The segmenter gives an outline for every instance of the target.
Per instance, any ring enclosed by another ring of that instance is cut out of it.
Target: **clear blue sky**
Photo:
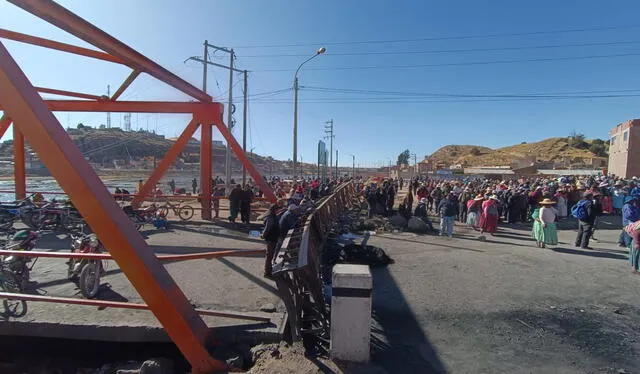
[[[316,143],[323,135],[323,123],[335,119],[335,146],[340,152],[341,165],[350,165],[352,152],[361,166],[379,165],[393,159],[407,147],[420,158],[447,144],[475,144],[497,147],[554,136],[567,136],[573,129],[590,137],[607,138],[607,131],[619,122],[638,116],[640,89],[637,85],[640,39],[640,4],[636,1],[433,1],[334,0],[316,1],[194,1],[142,0],[74,1],[60,3],[199,87],[203,70],[197,62],[182,63],[188,56],[201,55],[203,39],[220,46],[236,48],[238,67],[250,70],[249,90],[252,95],[291,88],[295,68],[319,47],[326,46],[328,52],[304,66],[299,76],[302,87],[330,88],[322,92],[305,88],[300,90],[299,152],[304,162],[316,161]],[[114,90],[128,74],[127,68],[8,41],[4,42],[35,85],[102,94],[109,83]],[[250,104],[249,149],[281,159],[291,159],[293,93],[289,91],[254,98]],[[0,1],[0,27],[80,45],[87,45],[8,3]],[[123,99],[184,100],[184,96],[149,77],[141,77],[125,95]],[[153,129],[168,136],[176,136],[188,121],[183,116],[133,115],[132,126]],[[210,69],[209,93],[225,102],[229,73],[220,69]],[[106,122],[106,114],[58,114],[61,124],[74,126],[79,122],[95,126]],[[552,100],[495,97],[496,95],[550,94],[561,98]],[[236,138],[241,139],[241,108],[238,104]],[[112,125],[120,126],[122,115],[112,114]],[[570,91],[589,98],[565,99]],[[236,85],[234,96],[241,98],[241,84]],[[552,32],[548,31],[589,29],[581,32]],[[226,57],[222,55],[214,61],[226,64]],[[515,63],[478,63],[519,60]],[[628,97],[592,97],[606,95]]]

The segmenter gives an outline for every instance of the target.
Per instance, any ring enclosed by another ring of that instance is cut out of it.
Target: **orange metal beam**
[[[40,87],[35,87],[38,92],[72,97],[94,100],[99,100],[104,99],[100,96],[74,92],[48,88]]]
[[[15,194],[16,200],[24,199],[26,196],[26,186],[25,153],[24,137],[15,124],[14,123],[13,130],[14,165]]]
[[[132,222],[121,209],[53,114],[47,108],[43,101],[2,43],[0,43],[0,103],[18,126],[18,130],[27,136],[29,142],[53,176],[68,195],[89,225],[108,249],[119,266],[167,332],[169,336],[192,366],[192,371],[196,373],[206,373],[217,370],[226,370],[226,364],[211,357],[205,346],[208,333],[208,328],[180,289],[155,256]],[[20,5],[31,4],[40,4],[46,7],[51,6],[49,2],[19,1]]]
[[[223,136],[231,148],[238,159],[244,165],[248,172],[263,192],[265,199],[275,203],[277,199],[270,187],[264,180],[260,174],[246,156],[242,148],[235,139],[223,122],[217,122],[216,126]]]
[[[222,104],[218,103],[178,102],[133,101],[116,101],[102,100],[98,101],[76,100],[44,100],[46,106],[52,111],[98,112],[123,112],[127,113],[131,112],[144,113],[196,113],[200,112],[207,113],[222,113]],[[5,110],[4,105],[0,104],[0,110]]]
[[[0,118],[0,138],[2,138],[12,123],[12,120],[6,114],[1,117]]]
[[[257,255],[262,255],[266,251],[263,249],[255,250],[223,250],[212,252],[207,252],[184,254],[158,255],[155,257],[161,261],[178,261],[199,259],[225,257],[241,257]],[[0,255],[14,255],[32,258],[40,257],[47,258],[61,258],[65,259],[72,258],[82,258],[96,260],[109,260],[113,259],[113,255],[106,253],[87,253],[65,252],[35,251],[7,250],[0,250]]]
[[[133,82],[139,75],[141,71],[135,70],[133,70],[118,89],[113,95],[110,99],[110,100],[114,101],[118,99],[124,92]]]
[[[89,49],[72,45],[51,40],[33,36],[4,29],[0,29],[0,38],[3,38],[56,50],[67,52],[93,58],[120,64],[124,64],[123,60],[119,58],[103,52]]]
[[[145,304],[113,301],[58,297],[38,295],[13,293],[5,292],[0,292],[0,298],[7,299],[18,299],[27,301],[59,303],[80,305],[95,306],[106,308],[107,307],[126,309],[143,310],[149,310],[149,306]],[[263,322],[271,322],[269,317],[254,316],[246,314],[237,313],[221,312],[205,309],[196,309],[195,312],[201,315],[223,317],[227,318],[249,320]]]
[[[127,65],[137,70],[145,72],[196,99],[202,102],[211,102],[213,98],[202,91],[120,41],[92,24],[51,0],[7,0],[15,5],[89,43],[113,56],[120,58]]]
[[[152,174],[147,180],[140,191],[139,190],[132,202],[133,205],[138,205],[147,195],[148,197],[163,175],[173,163],[182,151],[197,129],[200,123],[194,117],[177,140],[167,152]]]
[[[201,199],[201,207],[202,205],[201,216],[203,220],[211,220],[211,210],[212,198],[211,189],[212,167],[212,128],[213,124],[208,122],[203,122],[200,127],[201,131],[200,166],[200,177]]]

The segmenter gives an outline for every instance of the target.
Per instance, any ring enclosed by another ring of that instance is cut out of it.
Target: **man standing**
[[[586,191],[583,196],[583,197],[572,209],[572,215],[578,219],[578,233],[575,242],[575,246],[585,249],[593,249],[589,247],[589,240],[592,234],[593,227],[597,214],[592,201],[593,195],[592,191]]]
[[[264,228],[261,236],[265,241],[267,246],[264,269],[264,277],[271,278],[272,270],[272,264],[275,253],[276,252],[277,244],[280,234],[279,220],[276,214],[277,204],[273,204],[268,208],[268,213],[264,220]]]
[[[455,195],[449,194],[447,198],[443,199],[438,206],[438,211],[440,215],[441,221],[440,236],[442,236],[446,233],[448,237],[452,237],[453,230],[453,226],[455,218],[458,214],[458,207]]]
[[[227,219],[234,224],[238,214],[240,206],[240,200],[241,202],[243,192],[239,183],[230,193],[228,198],[230,207],[230,215]]]
[[[171,193],[174,194],[175,194],[176,184],[173,178],[168,184],[170,188]]]
[[[194,177],[192,181],[192,190],[194,195],[196,194],[197,190],[198,182],[197,184],[197,179]]]
[[[279,222],[280,230],[280,240],[283,240],[291,229],[292,229],[296,226],[298,222],[298,218],[296,214],[296,211],[298,207],[294,204],[290,204],[287,210],[281,217]]]
[[[245,184],[244,189],[241,194],[240,203],[240,209],[241,221],[246,224],[250,224],[250,218],[251,204],[253,196],[252,190],[249,184]]]

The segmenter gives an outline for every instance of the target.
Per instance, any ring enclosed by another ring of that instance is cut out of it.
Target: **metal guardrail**
[[[303,215],[299,226],[289,232],[276,256],[273,272],[280,296],[285,304],[291,329],[292,340],[297,341],[306,333],[313,333],[317,336],[328,335],[328,325],[329,321],[322,290],[323,286],[320,266],[322,257],[321,250],[329,232],[337,222],[337,218],[345,211],[353,208],[358,196],[356,184],[352,182],[346,182],[339,186],[331,195],[326,198],[312,211]]]

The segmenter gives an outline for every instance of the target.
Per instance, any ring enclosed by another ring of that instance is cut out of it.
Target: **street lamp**
[[[326,48],[322,47],[317,50],[315,54],[300,64],[295,73],[294,78],[294,113],[293,136],[293,177],[296,178],[297,160],[297,128],[298,106],[298,88],[299,90],[298,81],[298,73],[302,66],[316,57],[326,52]]]
[[[350,155],[352,158],[353,163],[352,166],[352,179],[355,179],[355,156],[354,154],[350,154]]]

